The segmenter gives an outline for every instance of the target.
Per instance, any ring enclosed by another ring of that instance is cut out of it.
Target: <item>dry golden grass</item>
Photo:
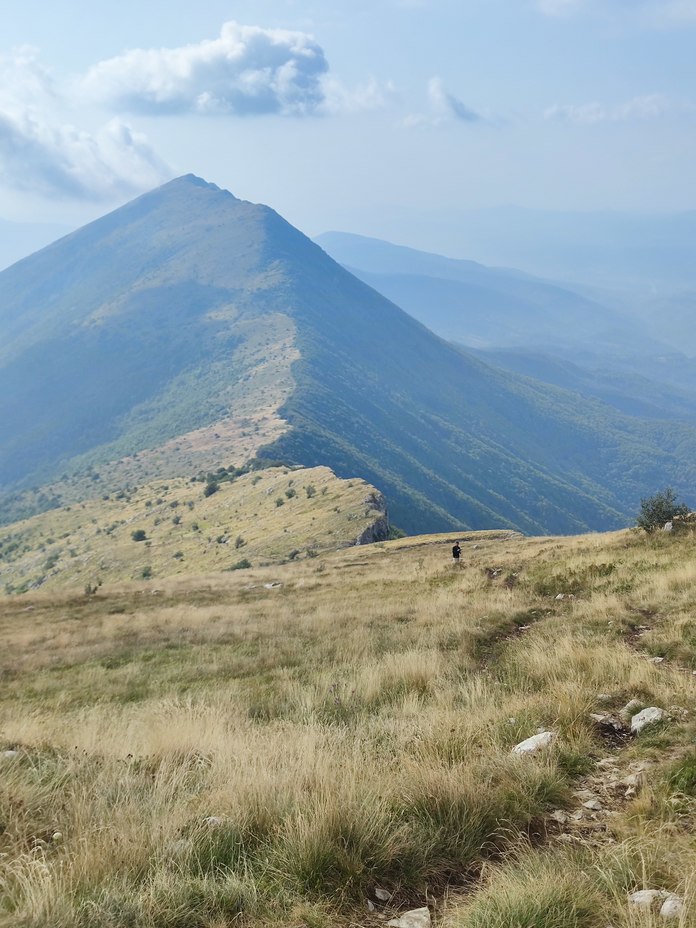
[[[506,532],[464,536],[464,567],[451,568],[448,538],[428,537],[355,548],[287,564],[201,577],[175,576],[150,584],[105,584],[97,594],[43,592],[0,600],[0,747],[18,754],[0,758],[0,922],[9,926],[116,928],[220,928],[224,925],[379,925],[378,915],[425,903],[455,928],[630,928],[653,923],[627,907],[626,893],[645,886],[682,893],[688,906],[680,924],[693,926],[691,873],[695,870],[696,761],[693,757],[696,658],[690,644],[695,544],[689,539],[645,539],[632,533],[557,539],[523,539]],[[648,785],[631,800],[618,793],[602,813],[584,812],[567,844],[547,817],[552,809],[580,807],[572,789],[601,774],[603,758],[611,758],[624,775],[637,760],[649,764]],[[631,698],[670,710],[669,723],[630,742],[606,741],[588,713],[617,710]],[[510,748],[542,727],[558,732],[557,746],[541,757],[514,758]],[[390,902],[369,913],[365,902],[377,885],[393,893]],[[658,665],[648,659],[660,642],[672,642],[670,656]]]
[[[362,479],[340,480],[326,467],[302,469],[274,468],[245,474],[232,482],[221,482],[216,493],[204,497],[204,483],[179,478],[145,485],[120,494],[78,503],[0,528],[0,594],[46,588],[51,589],[150,577],[158,579],[229,569],[244,560],[256,565],[313,555],[317,551],[349,545],[382,516],[372,498],[377,492]],[[144,540],[134,541],[135,531],[145,532]]]

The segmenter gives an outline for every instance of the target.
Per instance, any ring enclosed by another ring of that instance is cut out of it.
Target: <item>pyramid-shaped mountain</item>
[[[693,483],[696,437],[694,429],[627,418],[603,405],[492,368],[449,345],[333,261],[324,251],[268,207],[247,203],[190,174],[166,184],[0,273],[0,485],[6,494],[25,485],[89,478],[91,496],[120,482],[213,469],[257,454],[289,463],[330,465],[341,476],[362,476],[387,494],[394,523],[410,531],[509,526],[531,533],[599,529],[625,524],[640,497],[670,482],[680,489]]]

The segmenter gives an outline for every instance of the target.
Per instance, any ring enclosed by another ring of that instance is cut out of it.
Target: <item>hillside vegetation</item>
[[[189,174],[150,192],[0,273],[0,521],[6,523],[80,500],[132,486],[243,462],[254,455],[294,465],[330,467],[342,478],[358,475],[386,494],[395,523],[409,533],[496,527],[536,534],[619,528],[627,524],[640,498],[652,487],[668,483],[684,494],[696,480],[696,427],[678,422],[659,422],[623,415],[605,403],[494,368],[447,343],[344,269],[270,208],[245,202]],[[506,292],[530,285],[549,316],[589,313],[588,302],[546,285],[540,289],[514,274],[504,276]],[[593,310],[592,340],[604,315]]]
[[[149,484],[50,511],[0,529],[0,593],[20,593],[41,587],[96,586],[112,581],[222,571],[315,556],[318,551],[354,544],[361,536],[370,534],[374,527],[386,534],[386,509],[381,495],[363,480],[341,481],[326,467],[307,469],[271,468],[249,472],[230,480],[226,470],[207,481],[177,479]]]
[[[462,569],[450,565],[450,536],[408,539],[321,555],[315,559],[194,579],[176,576],[155,584],[105,584],[96,595],[39,592],[0,600],[2,694],[0,698],[0,905],[2,924],[18,928],[220,928],[224,926],[372,926],[418,905],[446,928],[642,928],[664,923],[654,910],[630,904],[629,893],[644,889],[676,894],[685,907],[673,925],[696,926],[696,760],[695,539],[624,532],[603,536],[525,539],[507,532],[464,535]],[[634,736],[620,718],[630,700],[627,718],[645,706],[664,709],[664,719]],[[550,749],[519,757],[511,749],[541,728],[557,736]]]

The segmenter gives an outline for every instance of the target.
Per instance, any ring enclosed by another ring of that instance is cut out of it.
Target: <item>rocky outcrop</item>
[[[385,497],[377,491],[373,491],[364,500],[366,508],[366,515],[374,513],[375,519],[355,540],[355,546],[369,544],[386,540],[389,535],[389,520],[387,506]]]

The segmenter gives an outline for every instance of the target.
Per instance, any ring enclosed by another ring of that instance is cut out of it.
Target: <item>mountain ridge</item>
[[[234,458],[240,432],[252,432],[252,453],[293,464],[330,466],[341,477],[360,475],[387,495],[394,522],[408,531],[506,527],[533,533],[580,531],[624,525],[638,497],[669,479],[680,489],[694,474],[696,431],[678,426],[678,439],[659,424],[625,418],[598,402],[578,406],[577,396],[493,368],[448,344],[349,272],[269,207],[247,203],[190,174],[170,182],[32,256],[0,275],[0,335],[6,338],[0,365],[0,400],[0,479],[7,489],[60,477],[99,483],[104,466],[110,487],[129,479],[149,479],[169,473],[190,474]],[[192,448],[189,436],[204,430],[207,448]],[[264,415],[280,430],[270,437],[261,428]],[[264,409],[251,426],[239,424]]]

